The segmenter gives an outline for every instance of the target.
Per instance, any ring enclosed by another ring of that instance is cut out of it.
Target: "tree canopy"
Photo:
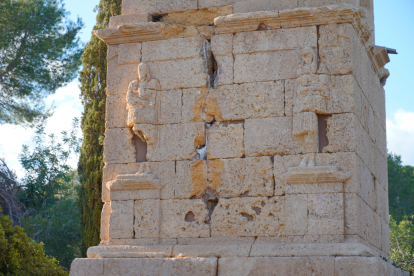
[[[78,18],[77,23],[68,19],[69,14],[65,9],[62,0],[1,0],[0,6],[0,124],[8,123],[15,124],[27,123],[32,124],[48,116],[50,112],[44,105],[43,99],[60,87],[74,78],[80,65],[80,59],[82,52],[82,46],[77,35],[83,26],[82,21]]]

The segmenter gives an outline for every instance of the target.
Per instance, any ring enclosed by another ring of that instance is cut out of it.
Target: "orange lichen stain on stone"
[[[196,89],[198,94],[194,105],[191,109],[191,110],[193,114],[193,118],[189,121],[192,122],[196,122],[203,121],[203,116],[206,104],[206,97],[208,93],[208,90],[205,88]]]
[[[206,111],[208,116],[212,116],[216,119],[214,120],[221,121],[222,119],[222,114],[220,106],[217,103],[217,99],[211,94],[215,92],[211,91],[209,96],[207,97],[206,104]]]
[[[192,162],[191,169],[191,182],[193,189],[192,193],[191,194],[197,198],[199,198],[203,192],[207,187],[207,183],[206,178],[207,180],[206,162],[203,160],[195,160]]]
[[[209,187],[212,189],[217,191],[217,189],[221,186],[222,180],[222,170],[224,169],[224,165],[222,161],[219,159],[215,159],[217,160],[212,160],[208,161],[208,175]]]

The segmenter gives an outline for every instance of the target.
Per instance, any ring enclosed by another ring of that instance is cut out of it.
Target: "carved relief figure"
[[[128,125],[131,126],[138,123],[157,123],[156,96],[156,91],[161,89],[159,81],[150,77],[150,71],[148,65],[144,63],[140,63],[138,66],[138,74],[139,78],[133,81],[129,85],[128,90],[126,98],[128,114]]]

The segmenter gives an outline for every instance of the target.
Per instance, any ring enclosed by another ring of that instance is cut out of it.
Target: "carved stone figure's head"
[[[302,50],[302,62],[300,68],[300,74],[312,74],[316,73],[317,67],[317,59],[316,52],[313,48],[309,47],[307,47]]]
[[[150,79],[150,74],[149,67],[148,65],[144,63],[140,63],[138,66],[138,71],[139,79],[141,82],[146,81],[149,79]]]

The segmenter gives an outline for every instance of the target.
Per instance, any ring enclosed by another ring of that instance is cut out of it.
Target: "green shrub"
[[[45,256],[45,254],[42,243],[38,244],[27,236],[21,227],[17,226],[13,227],[8,216],[1,215],[0,218],[0,275],[68,275],[68,272],[57,263],[56,259]]]
[[[409,218],[405,216],[399,223],[390,216],[390,236],[391,252],[390,256],[397,266],[402,269],[409,272],[413,275],[414,273],[414,216]]]

